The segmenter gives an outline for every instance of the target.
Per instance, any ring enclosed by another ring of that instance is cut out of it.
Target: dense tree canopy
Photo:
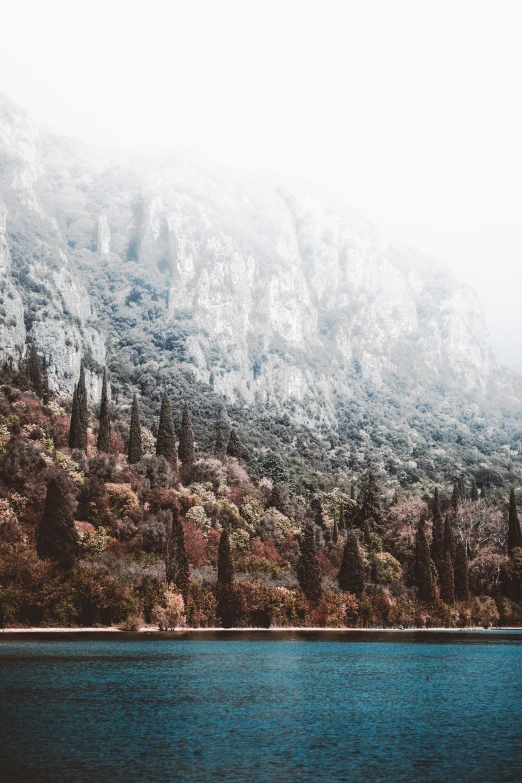
[[[453,509],[451,481],[408,492],[382,469],[370,477],[364,460],[345,481],[341,475],[327,482],[309,474],[293,484],[283,456],[263,443],[241,447],[241,459],[221,452],[217,461],[213,439],[222,419],[220,411],[198,409],[195,421],[188,415],[190,477],[180,477],[175,462],[165,459],[161,439],[170,435],[169,395],[156,436],[154,419],[142,426],[136,394],[131,412],[121,398],[111,404],[110,448],[106,450],[107,377],[98,416],[88,407],[89,428],[84,449],[69,445],[76,426],[81,427],[78,388],[71,401],[55,397],[44,407],[25,369],[18,375],[9,367],[0,386],[0,623],[33,624],[111,622],[150,623],[176,604],[179,621],[196,626],[342,625],[419,627],[426,623],[458,625],[522,622],[519,606],[522,589],[522,547],[511,546],[518,541],[516,497],[512,493],[508,518],[505,513],[508,499],[503,487],[490,484],[487,499],[473,495],[473,475],[460,482],[457,509]],[[202,415],[211,434],[206,450],[195,453],[194,432]],[[359,485],[358,503],[350,489]]]

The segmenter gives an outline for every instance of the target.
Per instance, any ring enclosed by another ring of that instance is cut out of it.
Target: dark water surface
[[[144,635],[0,636],[0,780],[92,782],[223,781],[230,783],[312,782],[395,783],[399,781],[496,783],[522,780],[522,634],[498,632],[475,634],[362,634],[286,634]]]

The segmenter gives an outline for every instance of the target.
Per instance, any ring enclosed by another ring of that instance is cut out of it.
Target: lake
[[[5,781],[87,781],[91,783],[163,781],[248,783],[309,782],[391,783],[406,781],[496,783],[522,780],[522,633],[496,631],[479,633],[234,633],[167,635],[147,634],[0,635],[0,780]]]

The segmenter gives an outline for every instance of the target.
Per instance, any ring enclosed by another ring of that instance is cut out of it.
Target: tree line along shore
[[[19,371],[8,365],[0,374],[0,625],[4,628],[117,626],[128,631],[150,625],[161,628],[469,628],[522,625],[522,538],[515,490],[477,484],[476,477],[461,470],[452,485],[435,485],[426,493],[388,491],[381,486],[382,466],[372,464],[325,489],[298,490],[291,482],[280,454],[267,450],[253,468],[239,430],[224,415],[205,424],[215,432],[213,453],[201,452],[195,443],[190,402],[176,412],[165,392],[153,430],[141,425],[139,399],[110,401],[107,375],[104,371],[100,405],[89,405],[83,364],[71,399],[50,393],[45,362],[33,347]]]

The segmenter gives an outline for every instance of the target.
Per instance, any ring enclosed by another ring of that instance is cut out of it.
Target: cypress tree
[[[217,596],[217,612],[223,626],[228,627],[233,624],[234,615],[233,610],[233,589],[234,573],[229,536],[228,532],[225,528],[221,533],[218,550],[218,566],[216,596]]]
[[[446,551],[443,563],[439,573],[440,585],[440,597],[443,602],[449,605],[453,605],[455,601],[455,592],[454,569],[453,563],[451,557],[450,552]]]
[[[471,500],[476,503],[479,499],[479,495],[476,481],[473,477],[471,489]]]
[[[167,534],[165,563],[166,571],[166,581],[169,586],[173,584],[177,587],[186,602],[188,599],[190,588],[190,573],[188,559],[186,551],[184,531],[182,523],[180,519],[178,509],[174,507],[171,513],[171,517],[169,527]]]
[[[132,406],[128,448],[128,460],[129,464],[134,464],[138,462],[142,459],[143,453],[141,433],[141,427],[138,402],[136,394],[134,394]]]
[[[174,524],[173,519],[174,511],[169,511],[169,518],[167,524],[165,548],[165,574],[167,586],[169,587],[174,584],[176,576],[177,564],[176,537],[174,531]]]
[[[371,530],[370,525],[368,519],[365,519],[362,527],[365,546],[369,547],[372,545],[372,541]]]
[[[27,374],[34,390],[40,398],[42,395],[42,381],[41,362],[34,343],[32,343],[30,348],[28,361]]]
[[[78,445],[75,447],[86,452],[87,448],[88,410],[88,404],[83,361],[80,368],[80,375],[77,387],[78,415]]]
[[[311,502],[311,507],[314,512],[314,521],[316,526],[324,531],[325,530],[325,526],[323,518],[323,511],[322,504],[321,500],[319,496],[314,496]]]
[[[228,444],[226,436],[226,432],[224,423],[220,421],[217,425],[216,432],[216,440],[214,452],[216,457],[221,461],[224,461],[226,457]]]
[[[380,528],[382,521],[382,511],[380,501],[380,490],[376,480],[374,472],[370,469],[367,474],[366,479],[361,507],[357,516],[357,522],[356,526],[363,530],[372,531],[375,527]]]
[[[218,590],[225,590],[232,587],[234,579],[234,571],[230,543],[229,532],[225,529],[221,533],[218,550],[218,563],[217,584]]]
[[[426,537],[425,522],[422,517],[418,524],[416,539],[415,558],[415,582],[418,589],[418,596],[421,601],[431,602],[433,598],[433,588],[432,573],[429,548]]]
[[[345,528],[345,515],[344,502],[341,501],[339,508],[339,529],[342,530]]]
[[[364,575],[364,569],[357,536],[353,530],[349,530],[347,534],[341,565],[338,576],[338,582],[340,590],[352,593],[358,598],[362,597],[365,582]]]
[[[468,565],[465,546],[460,536],[457,541],[456,550],[456,556],[454,572],[455,594],[457,600],[466,601],[469,597]]]
[[[46,406],[49,401],[49,384],[48,371],[47,360],[44,354],[42,362],[42,371],[41,375],[42,379],[42,400]]]
[[[444,535],[444,523],[441,512],[438,487],[436,487],[434,492],[433,509],[433,521],[432,534],[431,557],[435,564],[440,577],[443,566],[445,554]]]
[[[458,483],[459,497],[461,501],[466,500],[467,496],[467,492],[465,479],[464,475],[461,475],[458,480]]]
[[[333,530],[332,535],[332,540],[334,544],[338,543],[339,534],[338,536],[338,524],[336,519],[334,518]]]
[[[188,558],[185,543],[184,528],[178,513],[175,512],[174,519],[176,534],[176,545],[178,562],[178,566],[176,578],[176,585],[183,597],[185,602],[187,602],[190,588],[190,572]]]
[[[300,544],[300,550],[297,568],[297,575],[299,583],[307,599],[314,602],[318,601],[321,597],[322,591],[320,572],[316,551],[315,533],[313,524],[307,522],[303,529]]]
[[[156,455],[164,457],[168,462],[177,464],[177,455],[174,425],[172,408],[168,394],[165,392],[162,397],[156,445]]]
[[[73,449],[77,448],[79,425],[79,412],[78,405],[77,386],[75,383],[73,394],[71,418],[70,419],[69,438],[68,442],[69,448]]]
[[[350,497],[355,503],[356,499],[356,492],[355,487],[352,483],[351,485],[350,490]]]
[[[243,453],[243,447],[237,431],[238,430],[232,429],[230,433],[229,442],[228,441],[227,452],[228,456],[240,459]]]
[[[487,496],[487,490],[485,484],[481,489],[480,497],[482,500],[486,500]]]
[[[185,484],[190,483],[192,473],[195,460],[195,451],[191,412],[187,403],[185,403],[182,418],[182,422],[180,439],[178,452],[182,465],[182,477]]]
[[[457,512],[460,501],[460,495],[459,486],[457,482],[454,483],[454,484],[452,496],[452,506],[455,513]]]
[[[63,568],[69,568],[74,564],[77,553],[78,540],[71,507],[62,483],[59,479],[52,477],[49,481],[42,515],[37,534],[37,553],[40,558],[56,561]]]
[[[104,369],[99,419],[99,427],[97,445],[98,451],[108,453],[111,447],[111,425],[109,413],[109,405],[107,385],[107,376],[106,369]]]
[[[445,553],[448,552],[450,556],[452,564],[454,565],[456,557],[456,545],[455,538],[452,521],[450,517],[446,516],[444,532],[444,547]]]
[[[508,534],[507,538],[508,552],[511,555],[513,549],[522,546],[522,539],[521,528],[518,516],[515,491],[512,487],[510,495],[508,525]]]

